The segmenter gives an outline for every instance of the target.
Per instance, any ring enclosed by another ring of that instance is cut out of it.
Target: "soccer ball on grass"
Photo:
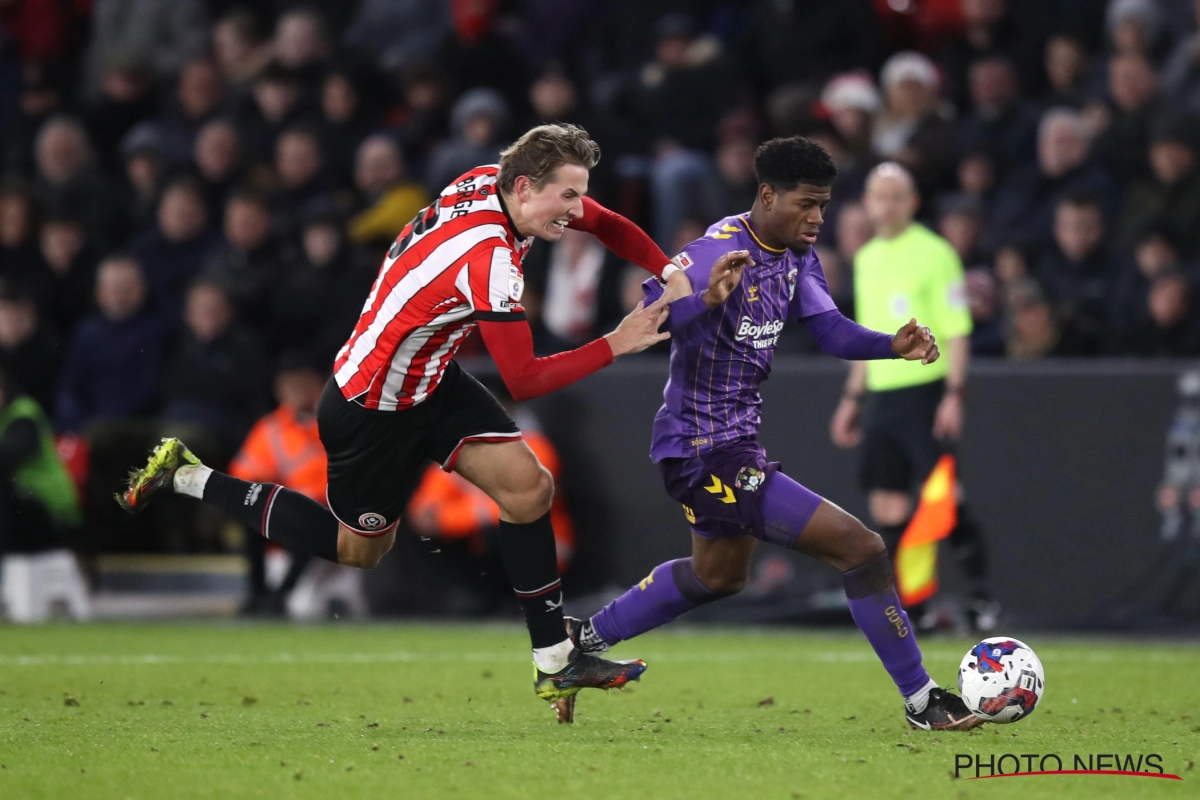
[[[983,640],[970,649],[961,662],[958,675],[959,691],[968,709],[981,718],[994,723],[1011,723],[1026,717],[1032,712],[1043,695],[1045,683],[1044,669],[1037,655],[1024,642],[1006,637],[994,637]]]

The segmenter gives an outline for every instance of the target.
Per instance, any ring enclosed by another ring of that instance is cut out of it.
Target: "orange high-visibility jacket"
[[[478,536],[485,527],[496,527],[499,521],[499,510],[496,504],[482,491],[456,473],[444,471],[431,463],[408,506],[409,518],[420,518],[436,531],[436,535],[447,538],[469,538]],[[575,539],[572,522],[560,494],[556,493],[552,504],[551,519],[554,530],[560,571],[565,568],[574,550]],[[549,440],[538,432],[525,431],[523,438],[557,482],[561,468],[557,451]]]
[[[300,422],[290,408],[281,406],[255,424],[229,469],[231,476],[247,481],[277,483],[287,488],[301,493],[324,505],[326,501],[326,479],[327,459],[318,432],[316,417]]]

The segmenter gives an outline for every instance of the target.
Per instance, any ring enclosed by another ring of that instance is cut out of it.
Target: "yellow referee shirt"
[[[914,223],[893,239],[874,238],[860,249],[854,259],[855,306],[857,322],[867,328],[893,333],[915,316],[920,325],[928,326],[942,347],[950,339],[971,334],[972,322],[966,301],[962,263],[953,247],[944,239],[920,224]],[[936,363],[926,366],[917,361],[877,360],[867,361],[867,390],[885,391],[929,383],[947,377],[949,365],[944,353]]]

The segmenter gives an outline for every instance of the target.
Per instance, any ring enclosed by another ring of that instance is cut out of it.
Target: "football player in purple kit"
[[[859,520],[782,473],[758,441],[761,400],[758,387],[769,375],[774,346],[787,319],[805,323],[825,353],[847,360],[898,358],[932,363],[940,355],[932,333],[912,319],[893,336],[864,328],[840,314],[830,296],[819,261],[813,249],[838,168],[819,144],[800,136],[767,141],[755,154],[759,191],[751,211],[715,222],[704,237],[688,244],[676,259],[699,292],[671,303],[667,325],[672,335],[670,375],[654,424],[651,459],[659,465],[668,494],[682,505],[692,528],[692,556],[658,565],[648,577],[586,621],[571,620],[572,637],[583,651],[597,652],[669,622],[692,608],[738,593],[746,583],[753,551],[760,540],[805,553],[841,570],[850,611],[904,697],[908,722],[913,728],[966,730],[982,723],[955,694],[939,688],[925,670],[913,627],[899,600],[884,542]],[[663,287],[653,279],[645,285],[648,302],[661,296]],[[730,249],[743,251],[739,258],[714,265]]]

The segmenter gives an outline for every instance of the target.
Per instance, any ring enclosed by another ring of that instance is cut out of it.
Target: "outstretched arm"
[[[681,269],[669,259],[646,233],[637,225],[623,216],[604,207],[586,195],[583,199],[584,215],[571,221],[568,227],[593,234],[608,249],[624,260],[636,264],[667,283],[665,292],[668,302],[679,300],[691,292],[691,285],[686,281]]]
[[[659,333],[658,329],[669,313],[666,303],[661,302],[646,306],[641,304],[623,320],[615,331],[577,349],[541,358],[534,358],[532,334],[523,314],[501,321],[480,318],[477,323],[486,346],[496,363],[504,383],[515,400],[521,401],[547,394],[577,381],[611,364],[616,356],[639,352],[658,342],[669,338],[669,333]]]
[[[866,328],[843,316],[840,311],[836,309],[820,313],[805,319],[805,323],[816,340],[822,352],[841,359],[855,361],[896,358],[897,354],[893,351],[893,336]]]

